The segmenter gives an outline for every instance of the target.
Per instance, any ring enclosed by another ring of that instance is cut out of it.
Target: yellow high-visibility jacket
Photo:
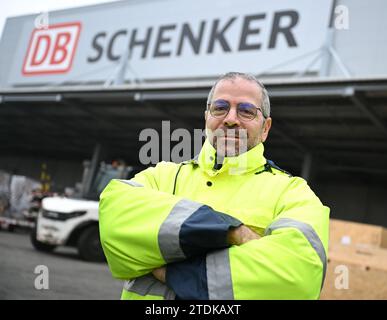
[[[262,143],[247,152],[235,157],[226,157],[221,165],[216,165],[216,151],[206,139],[200,153],[196,159],[177,164],[168,162],[162,162],[137,174],[132,180],[112,180],[100,196],[99,218],[101,242],[113,277],[126,280],[121,299],[318,299],[325,276],[328,247],[329,207],[324,206],[302,178],[292,176],[263,157],[264,148]],[[227,234],[229,230],[243,224],[248,226],[263,237],[238,246],[227,244]],[[151,271],[166,264],[166,285],[154,278]]]

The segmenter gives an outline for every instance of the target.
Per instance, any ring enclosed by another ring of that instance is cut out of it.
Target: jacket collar
[[[200,152],[197,161],[201,170],[210,176],[215,176],[223,172],[226,172],[230,175],[238,175],[246,173],[257,169],[262,166],[266,164],[266,160],[263,155],[264,151],[264,147],[262,143],[260,143],[253,148],[246,152],[234,157],[225,157],[221,166],[216,164],[216,150],[210,143],[210,142],[206,139]]]

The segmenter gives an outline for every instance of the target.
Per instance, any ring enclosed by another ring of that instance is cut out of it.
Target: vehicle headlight
[[[77,217],[84,215],[88,211],[75,211],[68,213],[59,212],[47,210],[43,210],[42,215],[45,218],[55,220],[63,221]]]

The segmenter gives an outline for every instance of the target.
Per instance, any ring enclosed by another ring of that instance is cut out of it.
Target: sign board
[[[319,64],[311,64],[315,52],[324,44],[331,12],[331,1],[323,0],[272,1],[256,0],[233,1],[229,0],[204,1],[160,0],[136,1],[132,0],[47,13],[47,25],[36,23],[39,15],[9,19],[5,31],[0,49],[0,59],[8,55],[3,51],[12,49],[12,61],[1,65],[6,69],[2,76],[2,84],[10,87],[15,86],[47,84],[58,85],[65,83],[102,83],[115,76],[120,65],[126,56],[127,62],[124,79],[128,81],[161,81],[185,79],[202,79],[215,78],[228,71],[239,71],[257,74],[265,72],[276,75],[293,74],[306,70],[319,71]],[[19,30],[13,35],[5,34],[13,30]]]

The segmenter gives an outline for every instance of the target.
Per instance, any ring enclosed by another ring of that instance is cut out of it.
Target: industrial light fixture
[[[24,102],[61,102],[62,100],[62,95],[60,94],[13,94],[11,95],[2,95],[0,101],[2,103]]]

